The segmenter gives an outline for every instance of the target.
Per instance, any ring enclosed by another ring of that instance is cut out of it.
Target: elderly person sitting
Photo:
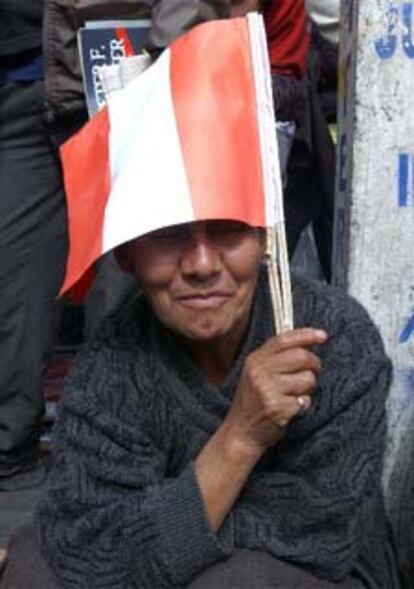
[[[263,266],[264,242],[262,231],[233,221],[208,221],[170,227],[146,235],[121,247],[116,254],[123,268],[135,274],[144,294],[106,323],[78,359],[66,387],[54,443],[55,460],[46,493],[36,513],[43,553],[59,580],[53,587],[100,588],[156,588],[167,587],[268,589],[274,587],[332,588],[394,587],[392,551],[387,536],[381,488],[381,470],[386,426],[384,405],[391,371],[380,337],[364,310],[345,294],[322,285],[301,280],[294,282],[295,331],[274,336],[266,270]]]
[[[4,589],[27,587],[93,589],[143,589],[180,588],[203,589],[339,588],[348,589],[397,587],[381,492],[381,474],[386,425],[384,409],[391,369],[378,333],[363,309],[342,293],[319,284],[295,280],[293,291],[295,330],[275,335],[265,258],[265,231],[227,214],[211,213],[202,220],[178,224],[165,223],[116,248],[121,267],[135,275],[142,294],[106,322],[76,360],[63,396],[54,441],[54,461],[46,491],[39,505],[25,555],[39,554],[31,576],[21,579],[16,550],[12,549]],[[227,183],[220,184],[210,201],[226,200]],[[241,199],[240,177],[231,198]],[[145,203],[135,211],[144,216]],[[237,109],[245,122],[246,109]],[[212,156],[211,165],[216,169],[217,159]],[[243,196],[252,200],[251,189]]]

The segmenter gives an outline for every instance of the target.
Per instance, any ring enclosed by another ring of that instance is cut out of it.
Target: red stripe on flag
[[[102,233],[105,210],[110,190],[109,137],[109,120],[108,109],[104,108],[100,111],[72,138],[60,148],[64,174],[64,179],[68,211],[70,243],[69,257],[65,281],[61,290],[61,294],[75,284],[82,276],[86,268],[90,267],[102,253]]]
[[[75,284],[71,287],[67,293],[70,301],[76,304],[79,304],[83,302],[86,296],[91,289],[95,279],[95,267],[90,267]]]
[[[135,55],[136,53],[129,38],[127,31],[125,28],[116,28],[115,30],[115,34],[118,41],[122,42],[124,49],[125,53],[125,57],[130,57]]]
[[[255,226],[265,226],[265,204],[253,69],[248,28],[246,19],[234,19],[226,21],[217,21],[199,26],[171,46],[171,82],[174,106],[180,140],[196,218],[228,218],[241,220]]]

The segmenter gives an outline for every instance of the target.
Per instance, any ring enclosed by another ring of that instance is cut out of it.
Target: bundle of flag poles
[[[283,202],[266,36],[262,17],[251,13],[247,18],[216,21],[200,25],[176,41],[149,67],[131,79],[121,88],[107,94],[107,105],[61,148],[69,221],[70,247],[66,276],[61,293],[73,287],[101,255],[130,240],[163,227],[195,221],[231,219],[266,228],[269,276],[277,334],[293,328],[291,292],[284,222]],[[113,68],[106,77],[114,78]]]

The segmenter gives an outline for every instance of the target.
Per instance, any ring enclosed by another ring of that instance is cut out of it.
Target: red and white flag
[[[214,21],[199,26],[173,43],[154,64],[120,90],[109,95],[106,107],[61,148],[69,215],[70,249],[66,278],[61,292],[71,288],[101,255],[130,240],[162,227],[199,220],[218,219],[240,220],[254,226],[272,226],[283,221],[282,198],[266,42],[261,18],[257,16],[244,19]]]

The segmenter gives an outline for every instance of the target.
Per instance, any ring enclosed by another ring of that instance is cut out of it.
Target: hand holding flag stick
[[[61,148],[69,217],[70,249],[65,282],[60,292],[70,289],[101,255],[130,240],[163,227],[190,222],[215,219],[237,220],[253,226],[266,228],[270,286],[274,311],[276,333],[292,329],[292,309],[276,131],[265,30],[261,15],[250,14],[247,18],[210,22],[199,26],[177,40],[147,69],[107,97],[107,105],[77,134]],[[124,82],[126,72],[135,70],[121,65]],[[117,76],[112,67],[110,74],[112,82]]]

